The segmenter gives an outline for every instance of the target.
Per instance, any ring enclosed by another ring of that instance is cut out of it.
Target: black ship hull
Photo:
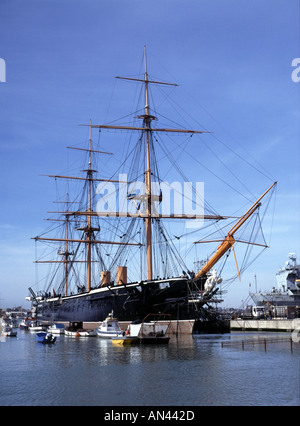
[[[194,284],[189,280],[182,278],[178,278],[170,281],[165,280],[148,283],[135,283],[123,285],[101,287],[90,291],[89,293],[85,293],[63,297],[59,296],[44,298],[38,302],[37,311],[38,320],[50,322],[59,321],[71,321],[96,322],[104,320],[112,310],[119,321],[131,321],[143,318],[150,313],[158,313],[169,314],[173,320],[198,319],[202,307],[208,300],[203,299],[197,286],[192,292],[190,291]]]

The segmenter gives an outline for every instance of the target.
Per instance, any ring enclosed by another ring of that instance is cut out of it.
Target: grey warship
[[[274,286],[271,291],[263,292],[249,293],[255,305],[254,312],[261,313],[267,310],[272,310],[275,316],[286,316],[295,315],[300,308],[300,264],[297,264],[296,253],[289,253],[288,258],[284,266],[280,268],[276,274],[277,288]]]

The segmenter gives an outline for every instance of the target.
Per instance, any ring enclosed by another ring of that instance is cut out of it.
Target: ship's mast
[[[88,148],[89,156],[88,169],[83,171],[87,173],[88,189],[88,200],[86,214],[86,226],[83,228],[77,228],[77,230],[81,230],[85,232],[86,254],[86,289],[89,293],[91,289],[92,271],[92,244],[95,244],[94,237],[94,231],[99,231],[101,228],[92,226],[92,220],[91,216],[92,208],[92,182],[94,181],[93,174],[97,171],[92,169],[92,136],[92,123],[90,119],[89,130],[89,150]]]
[[[156,84],[172,86],[178,86],[176,84],[158,81],[149,80],[148,76],[147,63],[146,46],[144,46],[144,79],[124,77],[115,77],[117,78],[131,81],[135,81],[143,83],[145,88],[145,103],[144,114],[136,117],[143,120],[143,126],[138,127],[111,125],[90,125],[90,128],[123,130],[142,131],[146,136],[146,166],[147,168],[144,173],[145,177],[146,212],[144,213],[140,211],[136,216],[144,219],[146,230],[147,274],[147,280],[152,280],[153,278],[152,238],[152,231],[151,186],[151,165],[150,148],[152,132],[167,132],[195,134],[196,133],[208,133],[205,131],[201,131],[186,129],[158,128],[151,128],[151,122],[157,118],[150,114],[149,97],[149,84]],[[89,210],[83,214],[86,214],[92,216],[96,214],[100,216],[101,214]],[[115,215],[119,217],[128,216],[128,213],[122,216],[122,213],[116,212]],[[202,217],[206,219],[215,219],[216,217]],[[72,214],[76,215],[81,214],[80,212],[75,212]],[[180,215],[180,218],[187,218],[183,215]],[[133,217],[134,215],[130,213],[129,217]]]
[[[86,219],[86,227],[83,229],[85,233],[87,246],[86,257],[87,266],[86,287],[87,292],[90,292],[91,288],[92,270],[91,262],[92,264],[92,253],[93,235],[94,231],[98,231],[101,229],[92,227],[91,215],[87,214]],[[92,211],[92,191],[93,173],[97,171],[92,169],[92,157],[91,159],[92,151],[92,136],[91,138],[92,130],[92,124],[90,119],[89,132],[89,148],[88,150],[89,154],[89,158],[88,169],[83,171],[87,172],[88,188],[88,198],[87,213],[91,213]]]
[[[151,175],[150,152],[150,135],[151,127],[150,125],[152,118],[149,114],[149,106],[148,85],[147,62],[146,51],[146,47],[145,45],[144,50],[145,76],[144,74],[145,82],[145,114],[144,119],[146,131],[147,157],[147,169],[145,172],[145,183],[147,198],[147,216],[145,220],[146,228],[146,237],[147,259],[147,280],[152,280],[152,240],[151,217]]]
[[[65,296],[69,295],[68,294],[68,257],[70,253],[68,251],[68,241],[69,237],[68,233],[69,223],[69,217],[70,216],[66,215],[66,231],[65,238],[66,236],[65,247],[65,254],[64,252],[65,257],[64,262],[65,260]],[[68,210],[69,196],[68,183],[67,186],[67,212]]]
[[[92,232],[91,225],[91,217],[87,216],[86,236],[87,242],[87,291],[89,292],[91,288],[91,236]],[[87,174],[88,178],[88,207],[87,211],[90,212],[91,210],[91,194],[92,176],[93,170],[92,172],[91,161],[91,127],[90,125],[89,138],[89,161]]]
[[[62,242],[65,242],[64,250],[61,249],[57,254],[62,256],[62,261],[36,261],[36,263],[64,263],[64,296],[68,295],[69,268],[69,257],[75,253],[69,251],[69,242],[72,241],[69,237],[69,221],[70,223],[69,206],[70,203],[69,198],[69,186],[67,182],[67,188],[66,201],[55,201],[55,203],[62,203],[66,204],[65,219],[46,219],[48,220],[61,221],[61,220],[65,222],[65,238],[61,239]],[[40,238],[36,237],[35,239],[37,240]],[[53,239],[48,239],[51,240]]]

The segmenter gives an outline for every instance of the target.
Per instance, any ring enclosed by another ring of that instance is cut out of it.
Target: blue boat
[[[56,339],[51,333],[43,332],[40,332],[36,333],[36,341],[39,343],[47,344],[51,344],[55,343]]]

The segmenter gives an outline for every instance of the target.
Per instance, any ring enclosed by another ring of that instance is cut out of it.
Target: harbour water
[[[240,345],[228,345],[229,342],[238,342],[245,338],[254,340],[261,336],[256,333],[235,333],[220,335],[172,336],[168,345],[121,347],[113,347],[111,341],[95,337],[75,339],[65,336],[58,336],[55,345],[44,345],[36,343],[34,334],[18,330],[18,338],[8,338],[0,343],[0,406],[104,406],[108,407],[121,406],[170,406],[177,407],[229,405],[234,406],[255,406],[259,405],[272,406],[300,406],[300,344],[296,342],[291,350],[288,340],[282,342],[281,338],[289,339],[287,334],[262,334],[279,340],[268,345],[247,345],[242,349]],[[228,342],[222,348],[221,342]]]

